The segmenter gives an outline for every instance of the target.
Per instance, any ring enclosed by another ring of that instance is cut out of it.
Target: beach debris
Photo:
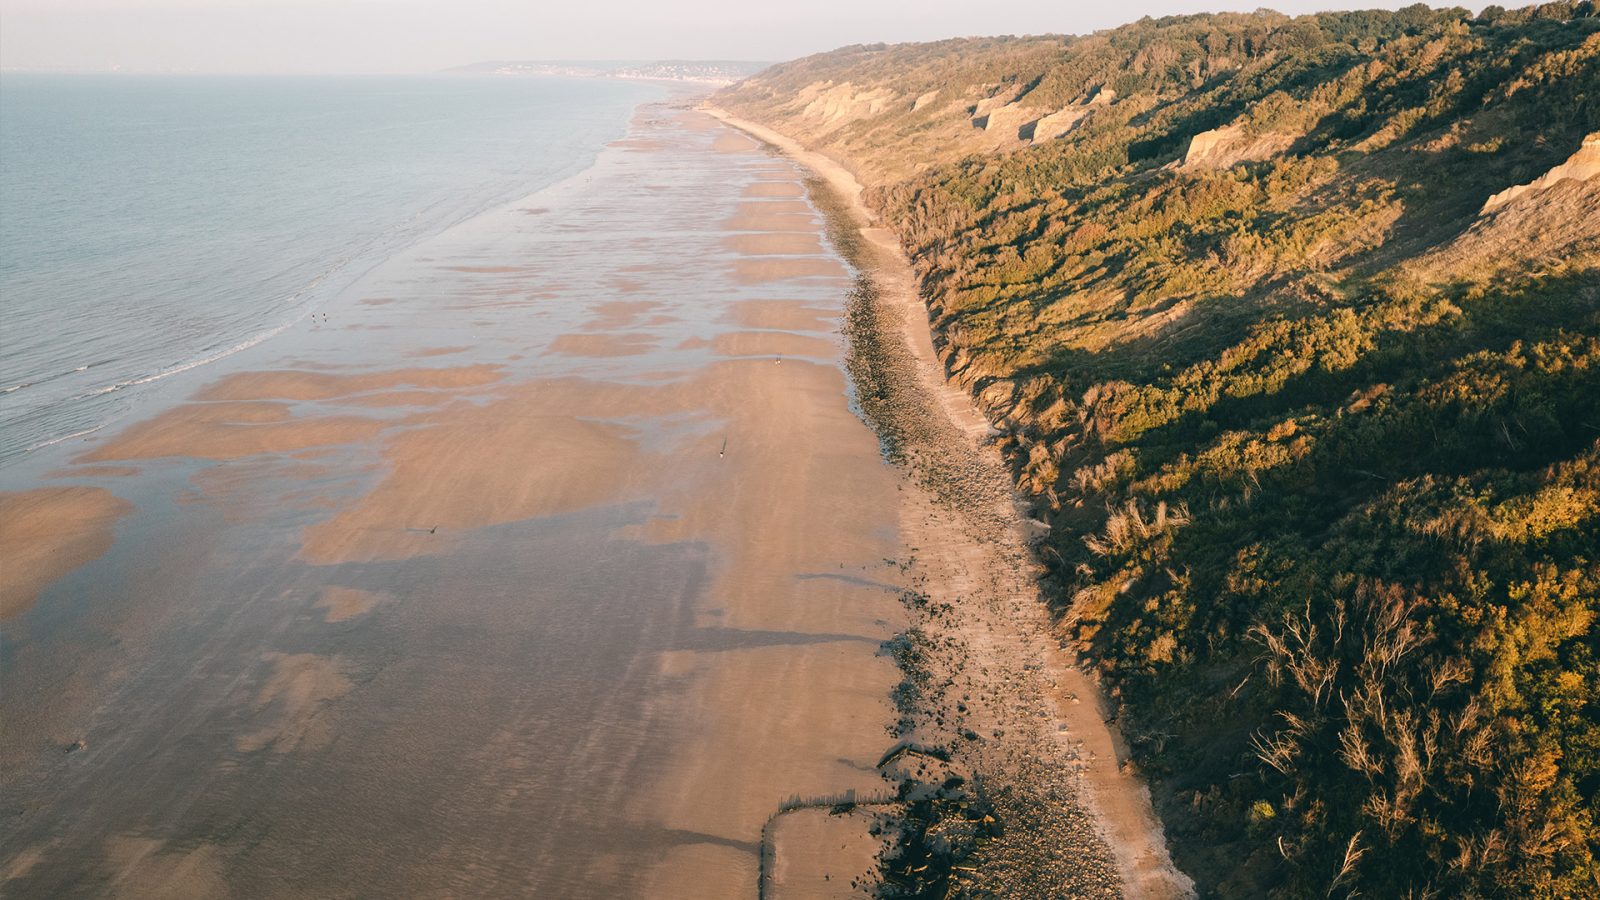
[[[876,764],[876,768],[881,769],[898,760],[908,755],[914,755],[927,758],[936,759],[942,762],[948,762],[950,758],[949,752],[943,748],[919,746],[909,741],[901,741],[889,750]]]
[[[719,458],[724,457],[725,455],[728,440],[726,436],[725,436],[720,449],[719,450]]]

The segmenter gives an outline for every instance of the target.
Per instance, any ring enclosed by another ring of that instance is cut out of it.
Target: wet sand
[[[179,402],[68,451],[46,470],[6,473],[1,542],[16,613],[0,634],[1,891],[10,896],[304,897],[373,896],[754,897],[768,822],[788,799],[879,791],[897,670],[880,646],[905,624],[892,560],[902,556],[899,474],[881,458],[878,438],[851,410],[838,330],[849,272],[819,238],[822,220],[804,199],[801,170],[705,115],[661,105],[642,107],[629,134],[576,179],[463,224],[377,268],[317,320],[188,378]],[[832,873],[868,865],[874,846],[855,841]],[[785,843],[785,873],[806,870],[803,836]]]
[[[91,487],[61,487],[0,494],[0,547],[4,548],[4,578],[0,580],[0,621],[26,612],[43,588],[77,568],[101,556],[111,546],[114,523],[132,509],[131,505],[104,489]]]

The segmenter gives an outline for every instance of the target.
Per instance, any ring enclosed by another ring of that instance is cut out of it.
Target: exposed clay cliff
[[[1004,137],[1022,137],[1023,129],[1038,121],[1042,114],[1041,110],[1015,103],[992,110],[984,120],[984,129]]]
[[[1069,132],[1091,114],[1092,108],[1086,107],[1070,107],[1040,118],[1035,124],[1031,137],[1033,143],[1042,143],[1061,136]]]
[[[826,125],[836,125],[879,114],[898,98],[894,92],[880,87],[864,90],[847,82],[839,84],[820,83],[809,86],[800,96],[806,103],[800,114]]]
[[[1253,134],[1240,125],[1231,125],[1195,134],[1179,167],[1186,169],[1225,169],[1239,163],[1268,159],[1286,150],[1295,141],[1292,135],[1272,132]]]
[[[1525,195],[1536,194],[1554,186],[1565,180],[1587,181],[1600,176],[1600,131],[1586,136],[1578,150],[1567,160],[1530,183],[1514,186],[1492,195],[1485,203],[1479,214],[1488,214]]]

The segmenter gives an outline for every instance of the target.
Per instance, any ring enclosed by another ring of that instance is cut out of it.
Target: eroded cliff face
[[[1000,427],[1017,481],[1052,527],[1039,552],[1052,563],[1064,637],[1083,649],[1118,700],[1184,868],[1220,894],[1557,894],[1590,885],[1600,850],[1592,825],[1600,714],[1589,657],[1600,614],[1600,349],[1600,179],[1596,178],[1600,28],[1588,3],[1485,14],[1423,9],[1289,18],[1267,13],[1162,19],[1094,35],[852,48],[780,66],[719,96],[718,103],[806,142],[856,172],[913,260],[945,367]],[[893,94],[873,112],[826,131],[800,115],[800,92],[819,81]]]
[[[885,88],[859,89],[848,82],[836,85],[826,82],[810,84],[800,92],[796,101],[806,103],[800,112],[800,116],[815,123],[820,128],[826,130],[847,124],[852,121],[877,115],[898,99],[894,92]]]
[[[1583,271],[1600,252],[1600,140],[1600,133],[1586,136],[1576,154],[1533,181],[1492,194],[1469,226],[1453,239],[1410,260],[1402,268],[1434,281],[1458,278],[1486,279],[1523,276],[1531,265],[1571,265]]]
[[[1224,170],[1243,162],[1256,162],[1272,158],[1286,151],[1294,143],[1295,135],[1276,132],[1252,134],[1241,125],[1232,125],[1195,134],[1180,164],[1180,168]]]
[[[1538,194],[1567,180],[1582,182],[1590,181],[1600,175],[1600,133],[1591,133],[1585,137],[1578,151],[1563,163],[1554,167],[1539,178],[1526,184],[1512,186],[1491,196],[1482,207],[1481,214],[1488,214],[1520,198]]]

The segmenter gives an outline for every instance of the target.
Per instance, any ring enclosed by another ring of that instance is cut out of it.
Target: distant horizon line
[[[582,68],[618,68],[631,66],[696,65],[729,65],[766,67],[785,61],[725,58],[656,57],[633,58],[534,58],[482,60],[439,68],[420,70],[360,71],[258,71],[216,70],[196,68],[127,68],[115,63],[99,68],[69,67],[0,66],[0,75],[31,74],[70,75],[171,75],[261,77],[312,77],[345,76],[354,77],[415,76],[447,74],[495,74],[490,71],[473,71],[498,66],[529,65]]]

